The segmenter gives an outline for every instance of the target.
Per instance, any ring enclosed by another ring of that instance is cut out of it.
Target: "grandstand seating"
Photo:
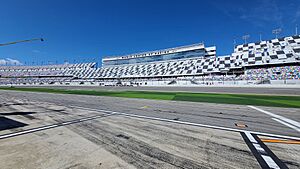
[[[82,64],[67,64],[57,65],[37,66],[1,66],[0,69],[0,77],[21,77],[21,78],[25,77],[50,76],[74,76],[74,72],[83,71],[89,68],[93,68],[95,65],[95,63],[86,63]]]
[[[68,81],[72,81],[72,79],[83,79],[85,80],[92,79],[100,81],[107,81],[115,79],[133,79],[137,78],[142,79],[152,78],[152,80],[159,78],[169,79],[168,78],[192,77],[196,81],[190,80],[193,84],[200,80],[206,81],[210,80],[217,81],[246,80],[260,80],[264,79],[275,80],[286,80],[284,79],[300,80],[300,66],[298,66],[300,62],[300,36],[292,36],[288,37],[235,46],[233,54],[229,55],[217,57],[213,55],[202,57],[198,57],[170,60],[150,62],[135,64],[126,64],[109,66],[105,66],[100,68],[96,68],[96,63],[66,64],[58,65],[36,66],[0,66],[0,84],[19,83],[44,83]],[[235,69],[243,72],[234,73]]]
[[[263,41],[256,43],[252,43],[236,46],[234,52],[230,55],[218,57],[204,57],[179,60],[164,61],[151,63],[131,64],[115,66],[107,66],[95,71],[90,77],[93,78],[125,78],[148,77],[175,76],[198,75],[210,74],[219,72],[220,73],[236,68],[241,68],[247,66],[269,65],[274,64],[291,63],[300,62],[300,36],[293,36],[267,41]]]
[[[284,79],[299,80],[300,78],[300,66],[280,66],[278,67],[263,68],[255,69],[246,70],[246,71],[245,75],[242,75],[237,79],[242,80],[244,79],[249,80],[260,80],[264,79],[277,80],[286,80]]]

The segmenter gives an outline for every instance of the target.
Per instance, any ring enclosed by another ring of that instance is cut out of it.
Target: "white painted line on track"
[[[280,169],[280,168],[274,161],[271,157],[266,155],[262,155],[262,157],[271,169]]]
[[[77,119],[69,121],[58,123],[50,125],[43,126],[35,128],[28,129],[21,131],[11,133],[7,134],[0,135],[0,140],[21,135],[32,133],[39,131],[45,130],[58,127],[69,125],[82,122],[96,119],[109,116],[115,114],[113,113],[105,113],[107,114],[98,115],[90,117],[80,118],[82,119]]]
[[[62,125],[66,125],[71,124],[74,122],[63,122]]]
[[[254,147],[259,154],[264,160],[270,168],[274,169],[276,168],[280,169],[280,168],[274,161],[271,157],[267,155],[262,155],[267,153],[266,152],[256,140],[252,135],[250,132],[244,132],[247,137]]]
[[[129,117],[133,117],[137,118],[154,120],[167,122],[181,124],[194,126],[201,127],[216,129],[228,131],[237,132],[250,132],[248,133],[259,135],[273,137],[279,138],[296,140],[300,140],[300,138],[298,137],[289,136],[274,134],[261,132],[245,130],[238,129],[225,127],[209,125],[197,123],[183,121],[177,120],[168,119],[155,117],[141,115],[131,114],[125,113],[112,111],[99,109],[89,108],[78,106],[68,106],[68,107],[81,109],[86,110],[99,112],[104,113],[113,113],[116,115],[123,115]]]
[[[274,120],[284,125],[286,125],[286,126],[291,128],[299,132],[300,132],[300,129],[292,125],[281,120],[276,118],[271,118]]]
[[[245,131],[244,133],[245,133],[249,140],[253,143],[257,143],[257,142],[254,137],[253,137],[249,131]]]
[[[9,134],[1,135],[0,138],[1,139],[12,137],[19,135],[21,135],[34,132],[48,129],[60,126],[55,124],[53,125],[51,125],[38,128],[31,129],[23,131],[13,133]]]
[[[241,133],[241,134],[245,142],[255,157],[262,168],[279,169],[287,169],[287,167],[270,149],[256,136],[258,135],[252,135],[252,134],[248,132]]]
[[[253,144],[256,149],[261,153],[265,153],[265,151],[259,144],[255,143]]]
[[[287,118],[270,112],[254,106],[248,106],[248,107],[256,110],[273,117],[272,119],[293,129],[299,132],[300,132],[300,123],[298,122]]]

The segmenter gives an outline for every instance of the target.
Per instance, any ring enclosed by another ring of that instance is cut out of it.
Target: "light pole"
[[[243,41],[244,39],[244,44],[247,44],[247,40],[251,37],[250,36],[249,34],[242,36]]]
[[[33,39],[23,40],[11,42],[0,44],[0,46],[5,46],[14,44],[26,42],[37,41],[44,41],[44,39],[42,38],[37,38]]]
[[[272,30],[272,34],[275,34],[276,40],[278,37],[278,35],[283,31],[281,30],[283,29],[280,28]]]
[[[262,40],[262,33],[259,34],[260,39],[260,43]]]
[[[237,45],[236,40],[234,37],[233,44],[234,50],[236,47],[236,43]]]
[[[29,42],[34,41],[44,41],[44,39],[42,38],[37,38],[33,39],[23,40],[16,41],[5,43],[0,44],[0,47],[3,46],[11,45],[19,43]],[[25,64],[26,66],[26,61]],[[6,64],[7,66],[7,63]],[[15,64],[16,66],[16,63]]]

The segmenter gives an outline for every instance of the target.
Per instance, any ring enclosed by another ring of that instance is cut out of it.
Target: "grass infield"
[[[300,108],[300,96],[283,96],[248,94],[228,94],[206,93],[200,93],[178,92],[165,92],[143,91],[108,91],[100,90],[102,91],[96,90],[98,91],[92,90],[68,90],[64,89],[42,88],[32,88],[10,87],[12,88],[6,87],[0,87],[1,90],[6,90],[37,92],[55,93],[66,94],[88,95],[101,96],[119,97],[132,98],[140,98],[147,99],[166,100],[181,101],[202,102],[216,103],[229,104],[249,105],[264,106],[279,107],[296,108]]]

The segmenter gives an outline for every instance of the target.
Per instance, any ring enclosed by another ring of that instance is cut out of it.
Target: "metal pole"
[[[234,38],[233,43],[234,48],[232,49],[235,49],[236,45],[236,38],[235,40]]]
[[[282,30],[283,29],[280,28],[272,30],[272,33],[275,34],[276,39],[277,39],[279,34],[280,34]]]
[[[262,34],[260,32],[260,41],[262,41]]]
[[[44,39],[42,38],[34,38],[36,39],[23,40],[11,42],[0,44],[0,46],[4,46],[9,45],[20,43],[26,42],[37,41],[44,41]]]
[[[251,38],[250,37],[250,35],[246,35],[242,36],[243,41],[244,39],[244,44],[247,44],[247,39]]]

